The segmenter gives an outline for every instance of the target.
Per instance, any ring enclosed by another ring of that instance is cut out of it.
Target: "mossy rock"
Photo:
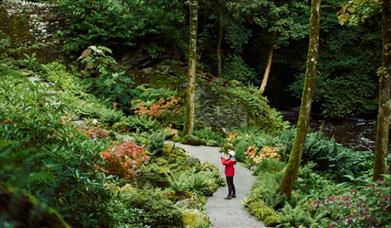
[[[66,228],[70,227],[55,210],[40,202],[33,196],[21,190],[16,189],[12,187],[6,186],[0,186],[0,213],[2,216],[1,221],[12,224],[16,227],[51,227]]]

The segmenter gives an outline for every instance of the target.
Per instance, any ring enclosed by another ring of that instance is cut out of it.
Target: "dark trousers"
[[[233,176],[226,176],[226,179],[228,187],[228,195],[231,196],[236,195],[235,190],[235,188],[233,180]]]

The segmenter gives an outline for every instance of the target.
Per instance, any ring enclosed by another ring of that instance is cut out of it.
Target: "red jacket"
[[[221,161],[222,163],[225,167],[225,175],[228,176],[234,176],[234,166],[236,163],[236,161],[234,160],[228,159],[224,159],[226,158],[221,157]]]

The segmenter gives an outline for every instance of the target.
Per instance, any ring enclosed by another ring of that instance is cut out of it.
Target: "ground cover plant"
[[[0,6],[0,131],[0,227],[211,227],[210,221],[204,210],[207,200],[225,182],[214,165],[205,163],[178,147],[178,143],[219,147],[221,152],[236,151],[236,161],[242,162],[257,177],[251,193],[243,202],[250,213],[271,227],[391,227],[391,193],[389,138],[391,66],[391,0],[330,0],[290,1],[252,0],[243,1],[115,0],[2,0]],[[354,143],[374,151],[355,151],[337,143],[344,140],[347,129],[357,136]],[[322,129],[315,131],[308,128],[314,120],[325,123],[327,135],[335,133],[336,140],[326,137]],[[248,187],[254,180],[246,173],[242,187]],[[201,160],[214,155],[219,166],[218,153],[200,155]],[[227,209],[239,208],[239,201],[233,201]],[[346,126],[333,128],[341,123],[346,124],[354,123],[354,129]],[[243,220],[239,217],[224,217],[224,221]],[[216,151],[216,148],[198,147],[206,151]]]
[[[209,221],[202,211],[205,201],[204,197],[212,195],[222,182],[214,166],[203,164],[180,149],[169,145],[164,146],[164,140],[170,133],[153,120],[144,117],[132,116],[126,117],[120,110],[113,110],[107,102],[103,101],[88,93],[86,88],[79,78],[68,72],[65,66],[57,62],[43,65],[36,62],[37,69],[13,66],[2,65],[0,89],[1,98],[0,103],[1,150],[0,159],[3,165],[0,170],[2,189],[14,188],[32,195],[31,200],[42,206],[33,207],[31,213],[36,213],[34,208],[42,207],[49,212],[42,212],[42,216],[66,227],[66,223],[73,226],[103,226],[124,225],[146,227],[162,224],[172,227],[181,227],[188,223],[208,226]],[[2,224],[19,224],[23,219],[23,213],[15,210],[11,215],[5,207],[1,212]],[[185,205],[180,206],[179,200],[191,199],[196,207]],[[5,191],[12,197],[16,197],[16,191]],[[188,179],[183,177],[190,174],[195,177]],[[187,186],[181,190],[174,186]],[[41,221],[31,220],[30,225]],[[166,166],[167,170],[161,170],[162,164]],[[19,204],[29,207],[28,202]],[[153,180],[157,177],[163,180]],[[121,127],[122,122],[126,123]]]
[[[257,180],[250,195],[245,201],[245,205],[254,216],[265,221],[266,225],[281,227],[315,226],[348,227],[354,226],[367,227],[383,227],[389,224],[390,206],[390,176],[386,175],[384,181],[371,183],[371,174],[372,156],[366,152],[356,152],[338,145],[335,141],[324,138],[321,132],[310,133],[307,137],[303,158],[304,166],[300,170],[295,189],[290,198],[277,194],[277,187],[281,180],[287,160],[286,155],[287,148],[280,145],[288,145],[288,141],[293,139],[289,131],[273,137],[266,138],[258,140],[262,137],[247,137],[247,145],[236,145],[236,148],[244,150],[243,158],[252,169],[257,176]],[[245,137],[236,132],[236,137]]]

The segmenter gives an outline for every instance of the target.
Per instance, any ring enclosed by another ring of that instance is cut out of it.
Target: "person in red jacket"
[[[227,199],[236,198],[235,186],[234,185],[233,179],[235,172],[235,170],[234,165],[236,164],[235,153],[234,151],[230,150],[228,153],[228,158],[225,157],[227,156],[222,155],[221,157],[221,161],[222,163],[225,167],[225,171],[226,179],[228,187],[228,196],[224,198]]]

